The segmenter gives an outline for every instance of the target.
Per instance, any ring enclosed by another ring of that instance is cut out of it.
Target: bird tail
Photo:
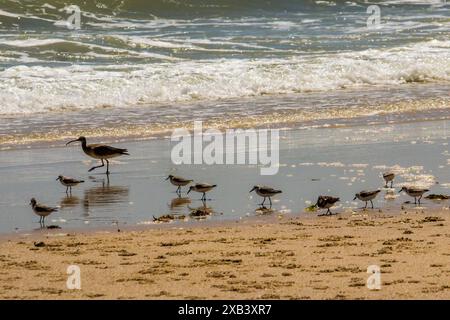
[[[212,187],[216,187],[218,185],[215,184],[213,185],[212,186]]]

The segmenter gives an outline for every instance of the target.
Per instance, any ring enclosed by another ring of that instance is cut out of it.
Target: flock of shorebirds
[[[101,144],[92,144],[88,145],[85,137],[80,137],[65,144],[67,145],[74,142],[81,142],[81,147],[85,154],[95,159],[101,160],[101,165],[95,166],[87,170],[90,172],[95,169],[105,166],[106,161],[106,174],[109,175],[109,159],[124,155],[129,155],[127,149],[123,149]],[[255,191],[263,200],[260,206],[264,208],[264,204],[267,198],[271,208],[272,204],[272,197],[283,192],[282,191],[266,186],[255,185],[249,192]],[[31,198],[30,204],[35,214],[39,215],[41,224],[45,224],[45,217],[58,210],[56,207],[51,207],[38,203],[35,198]],[[341,199],[337,197],[320,195],[314,207],[321,209],[327,209],[326,213],[321,215],[333,215],[330,209]],[[358,199],[366,203],[364,209],[368,206],[369,201],[373,210],[374,206],[373,201],[382,190],[378,189],[371,191],[362,191],[356,194],[353,200]],[[206,193],[218,186],[214,184],[202,183],[195,183],[188,188],[187,195],[192,191],[202,193],[201,201],[206,202]],[[428,189],[416,187],[407,187],[403,186],[398,193],[403,191],[414,199],[415,204],[419,203],[424,193],[428,192]],[[166,179],[173,185],[177,187],[176,192],[181,197],[181,188],[195,182],[191,179],[186,179],[178,176],[170,175]],[[85,181],[59,175],[56,180],[66,187],[66,193],[70,193],[73,187]],[[396,174],[392,172],[386,172],[382,174],[385,181],[385,188],[387,188],[390,182],[390,188],[393,188],[393,182]]]

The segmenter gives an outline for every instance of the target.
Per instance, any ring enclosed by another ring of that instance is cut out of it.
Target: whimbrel
[[[128,150],[126,149],[117,148],[106,145],[100,144],[93,144],[87,145],[86,138],[82,136],[77,139],[68,142],[66,145],[71,144],[69,143],[80,141],[83,149],[84,153],[91,157],[96,159],[100,159],[102,163],[101,165],[92,167],[87,171],[90,172],[97,168],[104,167],[104,160],[107,164],[107,169],[106,174],[109,174],[109,159],[123,155],[129,155]]]
[[[172,175],[169,175],[166,179],[166,180],[170,179],[171,184],[178,187],[176,191],[177,194],[181,194],[181,186],[185,186],[192,182],[194,180],[185,179],[181,177]]]
[[[62,185],[66,187],[66,193],[70,192],[71,194],[72,188],[72,187],[77,185],[80,183],[84,183],[84,181],[82,180],[78,180],[70,177],[66,177],[60,174],[56,180],[58,181],[59,180]]]
[[[317,201],[316,206],[321,209],[327,209],[327,211],[325,214],[325,215],[329,214],[331,215],[332,213],[330,209],[334,204],[340,200],[338,197],[326,196],[321,196],[323,195],[319,196]]]
[[[378,194],[381,190],[375,190],[373,191],[362,191],[356,194],[355,195],[354,200],[358,199],[362,201],[365,201],[365,205],[364,209],[367,208],[368,202],[369,201],[371,202],[372,210],[374,207],[374,205],[372,200],[375,199]]]
[[[37,203],[37,202],[35,198],[32,198],[30,201],[30,205],[31,205],[33,210],[36,215],[40,216],[40,221],[39,219],[40,224],[44,224],[45,222],[45,217],[58,210],[59,209],[54,207],[50,207]]]
[[[403,191],[405,191],[409,196],[413,197],[415,201],[414,204],[417,204],[417,201],[420,206],[421,202],[420,201],[424,193],[428,192],[429,190],[424,188],[414,187],[409,187],[403,186],[399,193]]]
[[[196,184],[190,187],[187,193],[188,195],[192,190],[203,194],[201,200],[204,201],[206,200],[206,192],[208,192],[217,186],[218,185],[213,185],[205,183],[196,183]]]
[[[383,177],[385,181],[385,188],[389,187],[388,186],[388,182],[392,183],[391,184],[391,188],[393,188],[393,181],[395,177],[395,173],[391,172],[385,172],[384,174],[383,172]]]
[[[260,186],[256,185],[250,190],[250,194],[253,190],[254,191],[260,196],[264,198],[262,203],[259,205],[263,206],[265,202],[266,198],[269,198],[269,202],[271,207],[272,205],[271,197],[282,192],[281,190],[277,190],[270,187],[264,186]]]

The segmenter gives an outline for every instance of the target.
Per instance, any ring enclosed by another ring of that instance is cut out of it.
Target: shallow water
[[[48,205],[59,205],[61,210],[47,218],[47,225],[56,224],[64,228],[106,228],[112,225],[133,226],[152,223],[153,218],[169,213],[188,215],[191,208],[201,208],[200,195],[191,193],[187,200],[179,200],[175,193],[175,188],[163,179],[170,173],[192,178],[196,181],[214,183],[218,185],[217,189],[209,193],[206,204],[215,213],[206,219],[210,221],[233,220],[261,214],[258,204],[261,200],[254,193],[248,194],[254,184],[264,184],[282,189],[283,193],[275,198],[272,214],[315,215],[303,211],[323,193],[341,197],[341,204],[333,211],[346,212],[355,209],[363,204],[351,201],[355,193],[364,189],[374,189],[383,187],[382,172],[392,167],[398,174],[395,183],[396,190],[405,183],[430,187],[432,193],[449,193],[450,183],[448,135],[449,131],[448,121],[422,122],[345,128],[322,128],[283,131],[280,135],[280,165],[278,174],[271,176],[261,176],[257,165],[173,165],[170,158],[171,141],[164,139],[129,142],[117,145],[129,148],[131,156],[119,158],[111,166],[112,173],[108,181],[102,170],[90,174],[86,171],[93,164],[82,152],[80,146],[51,148],[39,148],[3,151],[0,166],[0,213],[1,217],[0,232],[26,232],[39,227],[38,217],[33,214],[28,204],[31,196]],[[400,207],[404,201],[411,200],[405,194],[388,201],[384,197],[387,190],[383,190],[374,203],[387,214]],[[54,180],[60,174],[82,178],[87,182],[73,189],[72,196],[66,196],[64,187]],[[422,208],[449,206],[448,201],[440,202],[423,200]],[[405,208],[414,208],[413,204],[406,204]],[[186,222],[178,221],[179,226]]]

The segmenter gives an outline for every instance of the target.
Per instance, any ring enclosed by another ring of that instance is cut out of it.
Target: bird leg
[[[372,207],[372,209],[374,209],[374,205],[372,200],[370,200]]]
[[[328,207],[326,214],[328,214],[332,215],[331,211]]]
[[[415,201],[414,204],[417,204],[417,199],[418,198],[414,197]]]
[[[177,194],[181,194],[181,186],[178,186],[177,190],[176,191]]]
[[[419,206],[421,203],[421,201],[422,195],[421,195],[418,200]]]
[[[391,182],[391,188],[393,188],[393,179]]]
[[[369,202],[365,201],[365,205],[364,209],[368,208],[367,207],[368,203]]]
[[[102,167],[104,167],[104,163],[103,159],[101,159],[102,165],[96,166],[93,167],[88,170],[88,172],[90,172],[94,170],[95,169]]]
[[[272,204],[271,197],[267,197],[269,198],[270,207],[272,207]]]
[[[266,198],[267,197],[263,197],[263,202],[259,205],[262,206],[263,206],[265,202]]]
[[[69,187],[67,185],[66,190],[66,194],[68,194]]]
[[[107,169],[106,173],[108,176],[110,172],[109,171],[109,160],[107,159],[105,159],[107,164]]]

